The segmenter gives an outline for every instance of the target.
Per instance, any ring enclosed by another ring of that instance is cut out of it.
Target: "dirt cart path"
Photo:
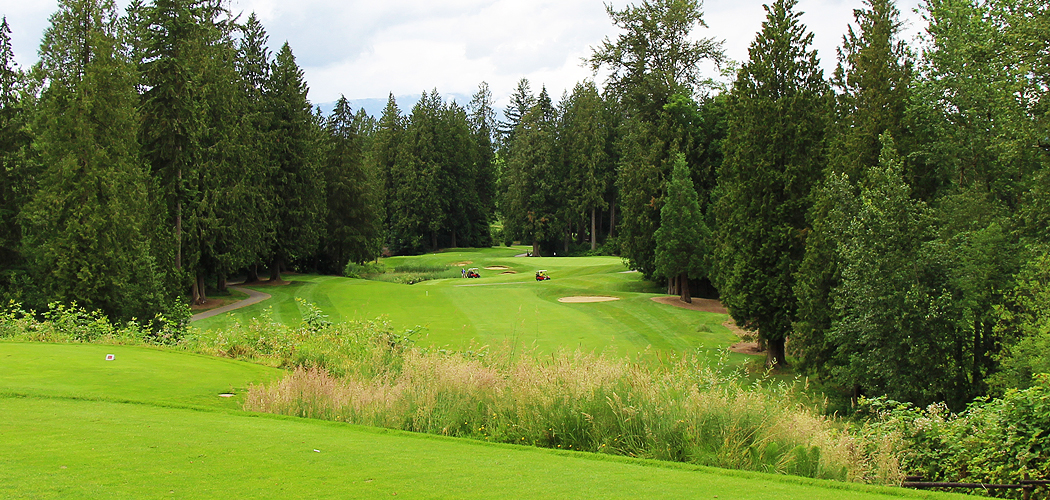
[[[192,322],[207,318],[258,303],[264,300],[271,298],[271,295],[261,292],[246,288],[229,286],[229,288],[236,291],[248,294],[249,298],[224,306],[199,313],[192,316],[190,321]]]

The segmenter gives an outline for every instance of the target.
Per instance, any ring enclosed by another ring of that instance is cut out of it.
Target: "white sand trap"
[[[605,296],[571,296],[567,297],[563,297],[558,299],[559,302],[566,303],[586,303],[607,302],[621,300],[617,297]]]
[[[516,274],[517,274],[516,271],[507,271],[500,273],[501,275]]]
[[[458,267],[464,267],[468,265],[474,263],[471,261],[461,261],[463,262],[458,262],[451,265]]]
[[[483,269],[490,270],[506,270],[510,268],[506,266],[496,265],[498,266],[492,266],[486,267]]]

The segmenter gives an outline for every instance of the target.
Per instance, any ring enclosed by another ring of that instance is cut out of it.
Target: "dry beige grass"
[[[893,436],[865,437],[847,432],[840,423],[799,402],[792,386],[745,383],[686,355],[658,367],[623,359],[571,351],[541,358],[513,353],[512,349],[479,350],[468,353],[446,353],[409,348],[393,365],[378,355],[371,369],[351,371],[342,379],[317,369],[298,369],[272,385],[250,387],[245,409],[485,440],[627,455],[749,470],[788,473],[845,480],[888,483],[899,482],[900,472]]]

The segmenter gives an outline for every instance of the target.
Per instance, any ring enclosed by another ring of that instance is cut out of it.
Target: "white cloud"
[[[398,1],[280,0],[231,0],[232,10],[245,13],[256,12],[267,29],[274,51],[287,39],[304,70],[315,102],[333,102],[341,93],[352,99],[416,94],[434,88],[443,94],[472,94],[482,80],[489,83],[501,106],[520,78],[527,77],[536,91],[544,83],[555,100],[576,82],[592,75],[579,64],[604,37],[617,35],[600,0],[402,0]],[[703,6],[708,29],[698,29],[696,36],[724,39],[727,56],[739,62],[748,59],[747,49],[765,17],[761,0],[708,0]],[[835,65],[835,49],[852,18],[853,9],[862,7],[861,0],[800,0],[801,19],[815,35],[815,43],[827,75]],[[7,15],[14,31],[16,57],[23,66],[32,63],[49,15],[57,8],[57,1],[0,0],[0,13]],[[923,26],[919,17],[911,12],[919,0],[905,0],[899,7],[905,20],[910,21],[908,39]],[[614,7],[623,8],[627,0],[614,0]]]

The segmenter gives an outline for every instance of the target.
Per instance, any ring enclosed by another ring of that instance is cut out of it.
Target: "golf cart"
[[[535,273],[535,279],[538,281],[542,281],[549,280],[551,279],[546,270],[540,270]]]
[[[466,275],[467,278],[480,278],[480,276],[478,268],[471,268],[467,270]]]

